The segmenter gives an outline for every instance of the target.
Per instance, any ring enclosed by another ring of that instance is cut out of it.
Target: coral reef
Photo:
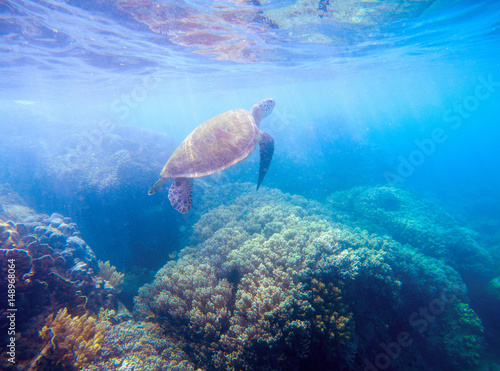
[[[5,220],[11,220],[16,221],[24,219],[30,216],[36,215],[36,213],[26,205],[25,201],[15,192],[9,184],[4,184],[0,183],[0,219]]]
[[[153,282],[142,287],[135,299],[135,323],[126,311],[107,310],[124,278],[109,262],[98,262],[91,250],[81,238],[75,224],[56,213],[49,217],[32,213],[26,217],[0,221],[0,236],[2,259],[15,256],[19,305],[27,308],[20,325],[22,336],[19,341],[23,364],[39,368],[62,367],[96,371],[113,369],[132,370],[300,370],[318,368],[358,370],[379,362],[382,353],[395,369],[450,369],[473,370],[481,367],[481,355],[484,350],[483,324],[468,302],[467,289],[461,276],[450,261],[427,250],[418,234],[412,242],[403,244],[378,225],[369,230],[361,228],[363,219],[339,209],[327,209],[317,203],[264,188],[255,193],[253,183],[222,186],[199,197],[207,209],[192,228],[188,246],[158,271]],[[397,357],[389,350],[394,342],[401,342]],[[222,202],[217,200],[217,195],[227,195]],[[381,204],[392,204],[381,196]],[[100,267],[102,277],[97,276]]]
[[[125,274],[118,272],[115,266],[111,265],[109,261],[103,262],[99,260],[98,263],[99,267],[99,271],[98,276],[107,282],[114,288],[119,292],[124,282]]]
[[[58,214],[53,214],[49,217],[41,215],[26,218],[22,222],[0,221],[0,227],[3,231],[2,236],[8,236],[0,246],[0,256],[4,259],[16,259],[16,283],[17,305],[25,308],[22,315],[27,319],[43,312],[46,308],[57,309],[67,306],[72,313],[82,314],[88,310],[97,313],[101,307],[112,306],[116,290],[110,287],[104,287],[104,281],[95,275],[98,270],[98,263],[92,250],[79,236],[79,232],[76,226],[69,218],[65,218]]]
[[[332,282],[324,283],[315,278],[311,279],[310,289],[312,292],[312,306],[316,315],[314,321],[315,330],[320,333],[315,338],[326,339],[320,342],[316,341],[317,345],[324,348],[327,343],[330,352],[324,354],[330,354],[341,351],[343,346],[352,342],[355,331],[355,326],[352,313],[349,309],[349,306],[343,303],[342,298],[342,293],[344,286],[343,281],[337,281],[336,285]],[[352,354],[341,354],[342,357],[352,356]],[[350,359],[351,363],[354,360]]]
[[[192,371],[196,369],[182,350],[176,340],[171,337],[159,326],[153,323],[140,323],[129,320],[121,323],[117,320],[121,315],[113,310],[101,309],[96,319],[86,314],[82,316],[70,316],[65,308],[46,319],[46,325],[41,329],[40,334],[44,346],[37,358],[33,361],[31,369],[54,369],[95,371],[100,370],[164,370]]]
[[[45,191],[60,192],[60,194],[51,195],[49,200],[53,202],[62,197],[66,200],[68,195],[81,195],[95,193],[108,195],[123,187],[138,189],[147,188],[150,182],[156,178],[158,169],[163,167],[164,161],[176,147],[173,139],[164,134],[149,131],[145,129],[116,125],[109,122],[98,125],[90,125],[82,126],[76,123],[72,126],[65,125],[59,132],[56,138],[41,134],[35,138],[31,136],[13,135],[1,139],[0,154],[4,160],[1,165],[0,172],[3,181],[18,185],[17,192],[37,196],[37,192],[24,192],[34,190],[34,186],[43,186]],[[79,202],[74,196],[72,202]]]
[[[163,161],[175,147],[173,139],[163,134],[138,128],[110,124],[105,127],[92,128],[81,133],[69,134],[61,143],[65,150],[54,153],[52,158],[46,163],[48,174],[66,185],[74,184],[74,190],[87,191],[91,190],[96,193],[105,194],[125,186],[130,189],[140,189],[161,165]]]
[[[196,371],[196,367],[189,361],[187,356],[180,346],[180,344],[162,330],[160,326],[154,323],[141,323],[129,321],[113,326],[107,326],[104,336],[101,341],[100,358],[84,365],[80,370],[85,371],[129,370],[131,371],[150,370]]]
[[[491,296],[495,298],[498,303],[500,304],[500,276],[492,279],[488,284],[487,289],[491,295]]]
[[[46,325],[40,330],[40,335],[45,345],[35,363],[34,368],[51,366],[56,367],[58,364],[66,369],[78,369],[91,361],[98,360],[104,333],[106,328],[105,324],[86,314],[82,316],[73,316],[69,315],[66,308],[59,310],[55,316],[53,315],[47,319]]]
[[[114,264],[120,269],[125,265],[132,266],[139,257],[148,268],[159,269],[168,256],[169,250],[164,248],[149,252],[144,246],[155,246],[159,240],[170,240],[175,246],[178,233],[175,229],[159,227],[176,222],[176,214],[165,212],[157,198],[153,199],[147,195],[147,190],[156,179],[164,164],[176,146],[173,137],[139,128],[116,125],[109,122],[82,125],[76,121],[54,130],[33,134],[32,130],[20,131],[12,129],[12,135],[2,135],[0,139],[0,180],[16,186],[15,190],[33,207],[39,210],[55,210],[73,219],[85,233],[87,241],[103,261],[115,259],[118,254],[123,258]],[[12,220],[11,216],[5,216],[3,220]],[[14,214],[21,215],[21,210],[15,210]]]
[[[215,207],[203,215],[193,228],[191,246],[184,249],[177,261],[172,261],[159,271],[153,283],[141,288],[135,300],[135,314],[144,320],[154,321],[185,342],[183,348],[192,363],[205,369],[237,370],[296,370],[315,367],[356,370],[364,367],[364,361],[376,357],[381,350],[378,345],[392,342],[402,330],[414,337],[413,345],[392,362],[399,368],[426,368],[438,351],[443,364],[468,369],[476,367],[479,361],[472,353],[478,354],[483,346],[481,322],[468,304],[462,279],[454,269],[408,245],[403,245],[387,236],[372,234],[359,228],[333,222],[335,215],[313,202],[264,188],[258,195],[250,192],[236,193],[230,205]],[[423,332],[419,309],[434,305],[444,293],[450,293],[446,302],[442,301],[443,311]],[[414,318],[415,326],[408,326],[409,318]],[[237,185],[240,190],[251,185]]]
[[[81,237],[77,226],[68,218],[56,213],[49,216],[36,213],[32,210],[26,213],[26,206],[14,207],[18,196],[2,194],[2,205],[8,205],[8,212],[12,219],[7,221],[0,218],[0,261],[7,262],[10,258],[15,260],[15,288],[16,332],[22,335],[17,342],[20,363],[27,362],[37,353],[42,345],[39,340],[38,332],[43,326],[47,317],[63,308],[73,315],[97,314],[102,307],[115,307],[116,290],[105,283],[103,279],[95,275],[98,270],[98,263],[92,250]],[[8,264],[2,264],[0,268],[0,285],[7,288]],[[7,316],[7,297],[3,296],[0,300],[2,319]],[[16,215],[14,210],[22,210],[21,215]],[[10,199],[10,204],[5,200]]]
[[[357,187],[349,190],[334,193],[328,199],[329,206],[335,214],[335,219],[350,225],[354,225],[373,233],[381,235],[388,235],[402,244],[409,244],[428,256],[444,259],[446,263],[458,270],[466,280],[476,280],[489,281],[494,273],[494,265],[493,260],[488,251],[475,240],[473,232],[459,226],[453,217],[441,208],[418,198],[408,191],[392,186],[379,186],[375,187]]]

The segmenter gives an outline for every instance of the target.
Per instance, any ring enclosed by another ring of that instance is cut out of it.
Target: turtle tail
[[[264,132],[260,132],[259,144],[260,150],[260,163],[259,176],[257,186],[257,190],[258,190],[270,165],[273,156],[274,150],[274,140],[269,134]]]
[[[148,194],[149,195],[151,195],[158,191],[166,181],[168,179],[162,177],[149,189]]]
[[[192,190],[193,178],[175,178],[170,188],[168,197],[172,205],[175,209],[181,213],[187,213],[190,209],[192,201]]]

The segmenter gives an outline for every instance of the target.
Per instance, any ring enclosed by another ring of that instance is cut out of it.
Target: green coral
[[[169,316],[169,329],[174,332],[184,332],[192,337],[201,336],[207,341],[211,341],[219,337],[222,330],[227,324],[229,317],[228,303],[232,294],[232,284],[226,279],[217,279],[214,268],[207,264],[193,264],[186,258],[181,264],[176,265],[177,269],[173,270],[168,266],[159,271],[157,277],[161,277],[156,282],[155,288],[158,292],[150,309],[155,316]]]

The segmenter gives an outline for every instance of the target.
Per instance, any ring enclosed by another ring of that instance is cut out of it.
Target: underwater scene
[[[500,371],[500,2],[493,0],[65,0],[0,0],[0,370],[73,370],[278,371],[361,370]]]

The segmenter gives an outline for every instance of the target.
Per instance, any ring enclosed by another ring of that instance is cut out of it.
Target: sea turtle
[[[165,183],[168,178],[175,178],[169,190],[169,199],[173,207],[182,214],[189,211],[192,201],[192,178],[200,177],[216,173],[232,166],[249,156],[259,142],[260,148],[260,165],[257,191],[270,165],[274,150],[274,141],[272,137],[258,128],[262,119],[271,113],[275,105],[274,99],[267,98],[254,105],[250,112],[243,109],[234,109],[215,116],[198,126],[179,146],[170,157],[160,174],[161,178],[150,188],[148,194],[152,195]]]

